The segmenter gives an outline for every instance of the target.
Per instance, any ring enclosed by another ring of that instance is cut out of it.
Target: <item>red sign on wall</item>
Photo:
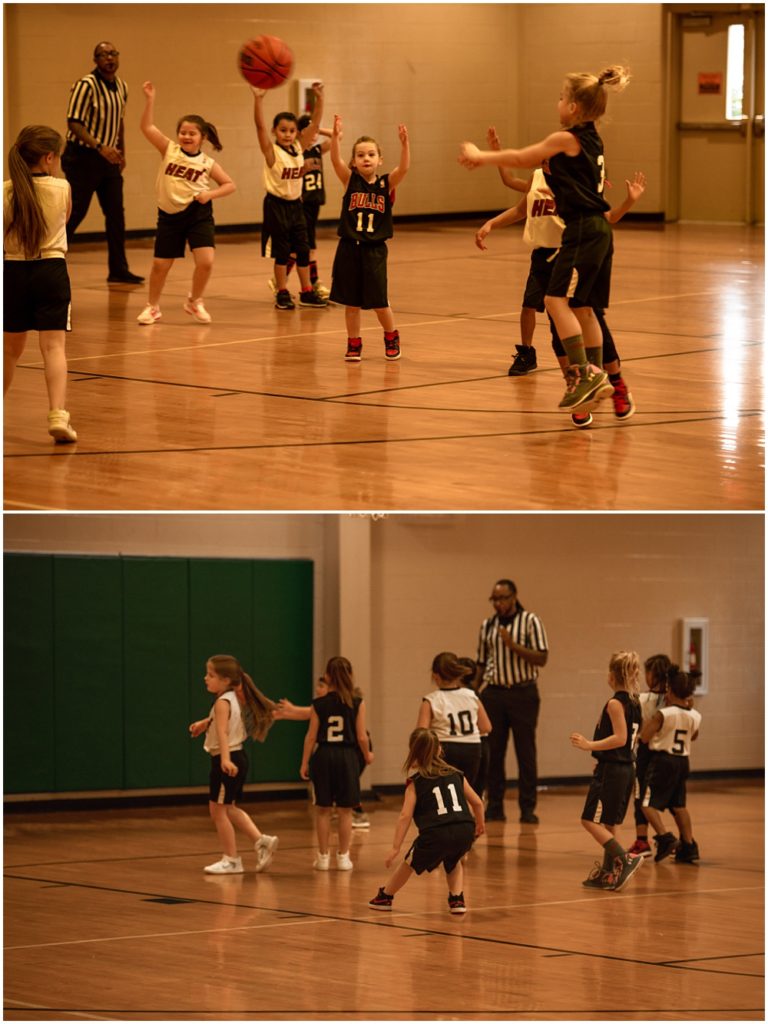
[[[721,72],[698,72],[698,95],[721,95],[722,91],[723,76]]]

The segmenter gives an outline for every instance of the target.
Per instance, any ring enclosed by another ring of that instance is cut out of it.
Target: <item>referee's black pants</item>
[[[509,733],[511,728],[518,767],[518,796],[521,815],[534,812],[537,795],[536,729],[540,703],[539,691],[536,682],[509,687],[489,686],[482,691],[481,698],[492,725],[489,741],[490,750],[487,786],[489,807],[501,808],[506,787],[505,762]]]
[[[125,250],[125,223],[123,199],[123,180],[120,166],[109,162],[94,149],[67,143],[62,159],[62,167],[72,190],[72,211],[67,226],[67,241],[71,243],[76,230],[87,214],[92,198],[95,192],[105,217],[105,225],[108,247],[108,266],[110,275],[120,275],[129,271]]]

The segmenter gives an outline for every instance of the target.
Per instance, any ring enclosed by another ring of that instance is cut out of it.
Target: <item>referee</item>
[[[127,85],[117,75],[120,54],[111,42],[99,42],[94,51],[95,69],[72,85],[67,113],[67,143],[61,164],[72,189],[72,211],[67,227],[67,238],[70,244],[77,228],[86,215],[94,192],[104,213],[108,247],[108,282],[135,285],[141,284],[145,278],[129,272],[125,250],[125,228],[122,172],[125,166],[124,115],[127,98]]]
[[[536,615],[525,610],[517,600],[517,588],[511,580],[501,579],[494,586],[491,598],[495,614],[483,621],[480,631],[477,660],[477,689],[492,724],[489,746],[487,821],[504,821],[505,761],[509,732],[511,728],[518,765],[518,786],[521,823],[538,824],[539,820],[535,813],[537,792],[536,731],[540,700],[537,684],[538,670],[547,663],[548,649],[544,626]]]

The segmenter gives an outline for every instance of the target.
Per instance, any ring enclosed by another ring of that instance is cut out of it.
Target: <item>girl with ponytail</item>
[[[222,859],[204,868],[210,874],[238,874],[243,872],[242,859],[237,854],[235,828],[245,833],[254,845],[256,856],[256,871],[260,872],[269,864],[278,845],[278,837],[262,834],[248,814],[236,805],[242,793],[249,764],[243,745],[248,736],[263,742],[273,721],[272,713],[275,705],[261,693],[236,659],[229,655],[213,655],[206,663],[205,687],[216,697],[209,716],[191,724],[188,731],[193,738],[205,733],[204,748],[212,757],[209,781],[209,810],[222,846]]]
[[[49,401],[48,432],[57,442],[74,442],[78,438],[66,409],[67,365],[65,351],[65,334],[70,328],[70,284],[66,263],[66,224],[71,212],[71,193],[69,184],[61,175],[60,156],[64,142],[58,132],[48,126],[32,125],[22,129],[8,154],[9,180],[4,182],[4,394],[10,386],[17,363],[25,348],[29,330],[38,331]]]
[[[158,222],[149,287],[149,302],[137,319],[140,325],[152,325],[161,318],[159,301],[168,274],[175,259],[184,257],[187,242],[192,251],[194,263],[191,291],[183,305],[184,310],[198,322],[209,324],[212,318],[204,306],[202,297],[211,273],[214,257],[214,226],[212,200],[232,194],[237,186],[213,158],[202,151],[203,142],[208,141],[217,152],[222,149],[216,128],[197,114],[187,115],[178,121],[176,128],[176,141],[169,139],[154,124],[155,87],[150,81],[143,84],[146,102],[140,125],[143,134],[163,157],[156,182],[158,208]]]

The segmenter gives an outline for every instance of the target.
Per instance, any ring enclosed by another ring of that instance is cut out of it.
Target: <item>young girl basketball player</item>
[[[264,181],[266,192],[264,202],[262,236],[262,256],[274,258],[275,308],[282,310],[294,309],[295,305],[287,288],[287,267],[293,253],[301,286],[299,302],[302,307],[326,307],[328,302],[313,289],[310,278],[310,252],[305,215],[302,203],[302,181],[304,170],[303,150],[309,147],[319,132],[323,109],[323,83],[315,82],[312,87],[315,97],[311,120],[300,132],[296,115],[286,111],[278,113],[273,119],[272,136],[268,131],[263,111],[265,90],[251,87],[254,98],[254,118],[259,144],[265,160]]]
[[[566,222],[560,248],[544,300],[569,359],[568,382],[559,408],[572,414],[579,406],[596,400],[611,387],[604,371],[588,361],[585,348],[602,351],[602,333],[592,308],[606,309],[609,303],[612,245],[611,227],[604,215],[608,207],[602,195],[605,177],[603,144],[594,123],[605,113],[608,88],[622,90],[629,82],[628,70],[619,66],[613,66],[595,74],[567,74],[561,91],[558,109],[562,130],[553,133],[540,142],[520,150],[481,151],[471,143],[462,144],[459,162],[470,169],[484,165],[533,168],[548,160],[547,182],[554,195],[559,215]]]
[[[636,780],[634,804],[634,812],[636,832],[636,840],[629,849],[629,853],[647,858],[652,856],[652,850],[648,840],[648,822],[642,807],[642,797],[650,753],[648,745],[643,739],[643,728],[653,717],[658,709],[664,706],[668,672],[672,664],[668,656],[661,654],[650,656],[644,663],[645,677],[647,691],[639,694],[641,713],[641,730],[636,752]]]
[[[212,757],[209,785],[209,810],[222,846],[222,859],[204,868],[209,874],[237,874],[243,872],[242,859],[237,854],[235,827],[245,833],[254,844],[256,855],[256,871],[260,872],[269,864],[278,845],[278,837],[262,834],[248,814],[235,805],[242,793],[249,763],[243,745],[248,735],[263,741],[272,723],[273,702],[264,697],[236,659],[228,655],[213,655],[206,663],[205,685],[208,692],[216,695],[210,716],[190,724],[189,731],[193,738],[205,733],[204,748]]]
[[[627,853],[615,838],[616,827],[622,823],[634,788],[634,754],[639,732],[641,718],[638,699],[639,681],[639,659],[637,653],[623,651],[613,655],[609,663],[608,686],[615,692],[605,705],[591,741],[579,733],[571,734],[572,746],[591,752],[597,763],[582,814],[582,825],[604,849],[603,863],[596,862],[595,868],[583,883],[584,887],[616,891],[622,889],[642,863],[642,858]]]
[[[491,733],[491,723],[486,711],[475,692],[464,684],[466,668],[452,652],[443,652],[434,657],[431,670],[433,683],[437,689],[423,697],[417,721],[417,728],[432,729],[442,745],[442,755],[446,762],[463,773],[471,787],[476,790],[476,782],[481,768],[481,735]]]
[[[208,140],[216,151],[222,149],[215,127],[198,115],[187,115],[177,123],[177,142],[168,138],[153,124],[156,89],[150,81],[143,84],[146,102],[140,125],[143,134],[163,157],[157,177],[158,225],[149,284],[149,302],[137,319],[140,325],[152,325],[161,318],[159,303],[164,284],[175,259],[184,257],[186,242],[192,251],[194,263],[191,291],[182,308],[200,323],[210,323],[212,318],[204,306],[202,297],[211,273],[214,257],[214,225],[212,200],[232,194],[237,187],[213,158],[202,152],[202,143]],[[211,188],[213,181],[219,188]]]
[[[483,804],[463,775],[444,760],[437,735],[430,729],[416,728],[409,738],[409,752],[404,765],[404,772],[413,772],[407,779],[403,805],[396,827],[391,851],[385,859],[385,866],[390,867],[399,854],[412,820],[416,823],[419,834],[407,852],[403,861],[369,904],[372,909],[390,911],[395,895],[414,873],[431,872],[442,864],[446,874],[449,912],[462,915],[466,910],[463,889],[463,857],[471,849],[474,839],[485,832]]]
[[[360,806],[359,764],[356,750],[360,750],[367,765],[374,761],[365,724],[365,705],[361,696],[357,695],[350,661],[337,655],[328,661],[324,675],[327,693],[316,698],[312,703],[300,770],[301,778],[312,781],[318,851],[314,863],[316,870],[328,871],[330,866],[330,819],[333,806],[337,807],[339,847],[335,858],[338,870],[351,870],[353,866],[349,853],[351,837],[353,808]]]
[[[400,343],[387,293],[387,240],[393,236],[392,205],[394,190],[406,175],[410,165],[410,152],[407,128],[402,124],[397,128],[402,150],[398,166],[388,174],[378,174],[383,159],[378,143],[368,136],[362,136],[354,143],[351,162],[346,165],[341,156],[342,121],[337,114],[334,121],[330,155],[336,173],[345,188],[338,230],[339,240],[332,271],[331,301],[345,306],[345,318],[348,338],[345,359],[350,362],[360,362],[362,351],[360,309],[373,309],[384,330],[385,357],[389,360],[400,359]]]
[[[18,361],[24,350],[30,329],[38,332],[49,402],[48,433],[58,442],[74,442],[78,438],[66,409],[67,367],[65,349],[65,332],[70,329],[70,284],[65,257],[67,249],[66,226],[71,210],[70,184],[60,175],[60,156],[64,140],[51,127],[34,125],[22,129],[8,154],[9,180],[4,183],[4,393],[8,391]]]

